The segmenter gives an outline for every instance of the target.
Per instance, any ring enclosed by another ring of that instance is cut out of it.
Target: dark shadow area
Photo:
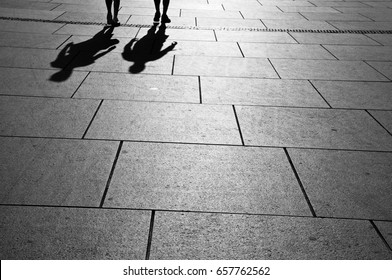
[[[90,39],[86,41],[75,44],[71,42],[66,45],[60,52],[55,61],[51,62],[51,67],[60,68],[61,70],[51,76],[49,80],[56,82],[62,82],[66,80],[71,76],[73,69],[90,65],[94,63],[98,59],[117,47],[113,46],[120,42],[116,39],[112,39],[114,27],[106,26],[104,28]]]
[[[166,40],[169,36],[165,34],[166,27],[163,23],[159,28],[156,33],[157,28],[157,24],[154,24],[148,31],[146,35],[140,39],[133,38],[124,48],[122,55],[123,59],[135,63],[129,67],[129,72],[135,74],[142,72],[145,68],[147,62],[158,60],[164,56],[169,52],[175,48],[176,42],[174,42],[169,46],[162,50],[162,48]]]

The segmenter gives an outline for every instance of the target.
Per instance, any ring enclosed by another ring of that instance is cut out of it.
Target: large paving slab
[[[52,259],[79,260],[83,259],[87,260],[94,259],[100,260],[107,259],[145,259],[150,215],[147,211],[137,211],[94,209],[57,208],[35,207],[14,207],[0,206],[1,229],[0,252],[1,259],[42,259],[47,260]]]
[[[20,32],[25,33],[40,33],[51,34],[59,29],[64,26],[64,24],[56,23],[33,22],[16,21],[6,20],[5,20],[0,20],[0,31]]]
[[[83,135],[99,104],[99,100],[81,100],[65,99],[49,98],[27,97],[5,96],[0,96],[0,136],[23,136],[54,137],[81,138]]]
[[[38,34],[23,33],[5,32],[0,32],[0,46],[11,47],[19,47],[34,48],[55,49],[59,47],[62,43],[66,41],[69,37],[68,35],[60,35]]]
[[[80,4],[57,4],[57,6],[53,11],[75,12],[85,12],[89,13],[92,11],[94,11],[94,13],[98,13],[102,12],[103,13],[107,11],[106,4],[105,6],[95,5],[86,5],[82,4],[78,3]]]
[[[324,47],[340,60],[358,60],[379,61],[392,61],[392,46],[342,46],[324,45]]]
[[[151,16],[147,16],[133,15],[128,19],[127,24],[131,24],[152,25],[153,23],[153,17]],[[170,17],[171,21],[170,25],[181,26],[195,26],[195,18],[187,17],[176,17],[172,16],[174,17]]]
[[[339,11],[331,7],[322,7],[302,6],[283,6],[278,8],[284,12],[291,13],[293,12],[308,13],[312,12],[315,13],[340,13]]]
[[[392,134],[392,111],[372,111],[374,110],[368,112],[372,115]]]
[[[237,27],[235,28],[242,27],[252,27],[265,28],[265,27],[261,21],[256,19],[235,19],[229,18],[231,19],[219,18],[209,18],[205,17],[205,18],[198,17],[197,20],[197,26],[202,27]]]
[[[4,0],[0,2],[0,7],[7,8],[27,9],[30,10],[44,10],[49,11],[53,9],[59,5],[58,3],[46,3],[48,2],[47,0],[44,4],[44,1],[39,2],[27,1]]]
[[[370,21],[372,20],[359,14],[345,14],[333,12],[331,13],[320,12],[322,13],[314,12],[302,12],[301,14],[307,19],[311,21]]]
[[[292,20],[300,20],[305,18],[299,13],[286,13],[270,11],[266,11],[262,12],[256,9],[257,10],[247,10],[241,11],[241,13],[244,17],[246,19],[262,19],[260,20],[269,19]]]
[[[392,46],[392,34],[367,34],[367,36],[373,39],[383,45]]]
[[[285,44],[261,43],[246,43],[240,42],[239,45],[245,57],[275,58],[307,59],[331,59],[336,60],[336,58],[326,51],[322,46],[316,45]]]
[[[246,58],[224,57],[214,57],[192,56],[176,56],[174,67],[174,75],[189,75],[212,76],[241,77],[270,78],[279,78],[275,71],[267,59],[261,58]]]
[[[124,143],[108,192],[104,207],[120,207],[140,209],[154,209],[200,211],[210,211],[236,213],[256,213],[310,215],[311,213],[284,152],[282,149],[271,149],[215,146],[203,145],[185,145],[149,143]]]
[[[94,36],[95,35],[101,31],[103,30],[102,26],[94,25],[86,25],[70,24],[66,24],[61,28],[56,31],[55,34],[78,35]],[[128,37],[132,38],[135,37],[139,30],[139,28],[125,27],[123,27],[119,26],[121,27],[116,27],[112,32],[114,36],[121,37]]]
[[[150,259],[252,259],[256,260],[270,259],[274,260],[281,259],[371,259],[392,259],[392,254],[379,237],[369,221],[289,217],[271,217],[248,215],[238,215],[195,213],[180,213],[156,212],[154,230],[152,239]]]
[[[299,29],[320,30],[332,30],[337,29],[325,21],[309,21],[305,19],[301,20],[272,20],[266,19],[268,20],[262,20],[262,21],[265,25],[267,28],[278,29]]]
[[[238,31],[229,31],[217,30],[215,31],[218,41],[233,42],[253,42],[258,43],[256,42],[263,43],[297,43],[288,33],[278,32],[260,32]]]
[[[319,33],[301,33],[293,32],[289,34],[291,34],[299,43],[304,44],[319,44],[342,45],[379,45],[377,42],[361,34],[341,34]]]
[[[76,93],[74,98],[109,99],[134,100],[145,101],[172,102],[200,103],[198,77],[161,75],[134,75],[118,73],[91,73],[83,83]]]
[[[344,149],[373,150],[383,150],[392,151],[392,146],[391,136],[375,121],[365,111],[321,109],[289,108],[266,108],[251,106],[236,106],[239,122],[243,137],[246,145],[317,148]]]
[[[105,100],[102,105],[87,134],[86,138],[108,139],[157,141],[172,142],[203,143],[226,144],[241,144],[240,136],[238,130],[233,110],[231,106],[223,106],[192,104],[131,102],[121,101]]]
[[[213,30],[196,30],[180,29],[176,29],[166,28],[164,34],[171,40],[176,40],[197,41],[216,41]],[[147,28],[141,28],[139,33],[137,37],[141,37],[147,34],[149,29]]]
[[[116,142],[105,141],[65,140],[0,137],[0,156],[2,164],[0,171],[2,182],[0,189],[1,196],[0,203],[7,204],[42,205],[77,206],[99,207],[118,146]]]
[[[317,215],[325,217],[337,217],[367,219],[386,219],[391,220],[392,216],[392,205],[390,202],[392,198],[392,194],[390,188],[392,181],[392,153],[336,151],[296,149],[288,149],[290,155],[312,205]]]
[[[230,78],[205,77],[201,77],[202,103],[219,104],[248,105],[286,106],[301,107],[329,107],[308,81],[291,80],[269,79]]]
[[[345,21],[346,22],[340,21],[329,21],[329,23],[335,27],[340,30],[391,30],[392,28],[392,22],[371,22]]]
[[[372,81],[388,81],[388,79],[365,63],[360,61],[344,61],[322,60],[305,60],[283,59],[271,59],[271,62],[282,79],[303,79],[326,80]]]
[[[392,62],[379,62],[371,61],[367,63],[377,70],[381,73],[387,77],[391,80],[392,80]]]
[[[321,94],[333,108],[371,109],[379,109],[392,110],[392,83],[386,82],[358,82],[336,81],[312,81],[313,84]]]
[[[375,223],[378,228],[385,239],[391,248],[392,248],[392,222],[388,222],[376,221]]]
[[[150,8],[144,7],[123,7],[119,10],[119,14],[125,14],[133,16],[136,15],[141,16],[145,16],[147,15],[151,17],[152,19],[155,14],[155,8],[151,7]],[[174,9],[171,6],[170,8],[167,12],[167,15],[170,17],[178,17],[182,14],[180,14],[181,9],[178,8]],[[102,8],[105,9],[107,8]]]
[[[242,57],[240,49],[235,42],[208,42],[198,41],[200,42],[192,41],[176,41],[176,44],[171,54],[179,55],[202,56],[217,56],[238,57]],[[159,44],[154,45],[156,51],[167,48],[173,43],[173,39],[170,38],[170,40],[166,40],[163,44],[163,46]]]
[[[212,10],[208,10],[192,9],[181,9],[181,17],[193,17],[193,18],[197,17],[218,18],[233,18],[242,19],[242,18],[241,14],[237,11],[232,11]]]
[[[0,94],[5,95],[37,96],[48,97],[71,97],[85,78],[87,74],[86,72],[76,72],[68,79],[61,83],[57,83],[50,80],[50,78],[57,72],[52,70],[32,69],[10,68],[0,68],[0,73],[2,85],[0,89]]]
[[[38,19],[49,20],[53,20],[57,18],[63,14],[65,12],[59,11],[35,10],[31,9],[24,9],[6,8],[0,7],[0,17],[10,17],[19,18]]]
[[[67,21],[86,22],[102,23],[106,23],[106,13],[96,13],[96,11],[92,12],[66,12],[57,18],[57,20]],[[118,18],[120,22],[120,23],[124,23],[128,20],[129,16],[129,15],[118,14]]]
[[[5,67],[18,67],[22,68],[45,69],[62,68],[70,62],[73,57],[74,57],[75,53],[69,53],[62,55],[59,51],[55,50],[24,48],[0,47],[0,66]]]

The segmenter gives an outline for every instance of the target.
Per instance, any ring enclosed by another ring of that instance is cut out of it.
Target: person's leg
[[[112,20],[112,15],[111,11],[112,1],[114,0],[105,0],[107,9],[107,23],[110,24]]]
[[[118,22],[118,13],[120,4],[120,0],[114,0],[114,11],[113,18],[115,22]]]
[[[160,14],[160,0],[154,0],[155,10],[156,10],[154,18],[154,22],[159,22]]]
[[[167,11],[170,3],[170,0],[163,0],[163,4],[162,21],[164,23],[170,23],[171,21],[167,15]]]

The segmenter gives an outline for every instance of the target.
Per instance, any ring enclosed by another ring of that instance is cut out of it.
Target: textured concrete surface
[[[106,6],[104,0],[0,0],[0,259],[391,259],[392,186],[392,86],[392,1],[283,0],[171,0],[168,13],[172,23],[153,26],[154,4],[152,0],[121,0],[119,15],[121,25],[115,28],[106,25]]]

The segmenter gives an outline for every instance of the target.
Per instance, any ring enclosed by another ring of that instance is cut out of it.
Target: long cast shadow
[[[63,82],[69,78],[75,68],[87,66],[93,64],[98,59],[117,47],[113,46],[120,42],[116,39],[112,39],[114,27],[112,26],[105,26],[104,28],[90,39],[76,44],[72,43],[68,43],[60,52],[54,62],[51,62],[51,67],[60,68],[60,71],[52,75],[49,80],[56,82]],[[76,59],[72,59],[76,57]]]
[[[129,72],[135,74],[142,72],[145,68],[147,62],[158,60],[174,49],[176,42],[174,42],[169,46],[162,50],[163,45],[166,40],[169,36],[165,34],[166,26],[162,23],[158,30],[156,33],[157,25],[158,24],[154,24],[148,31],[146,35],[140,39],[133,38],[124,48],[122,55],[123,59],[135,63],[129,67]]]

